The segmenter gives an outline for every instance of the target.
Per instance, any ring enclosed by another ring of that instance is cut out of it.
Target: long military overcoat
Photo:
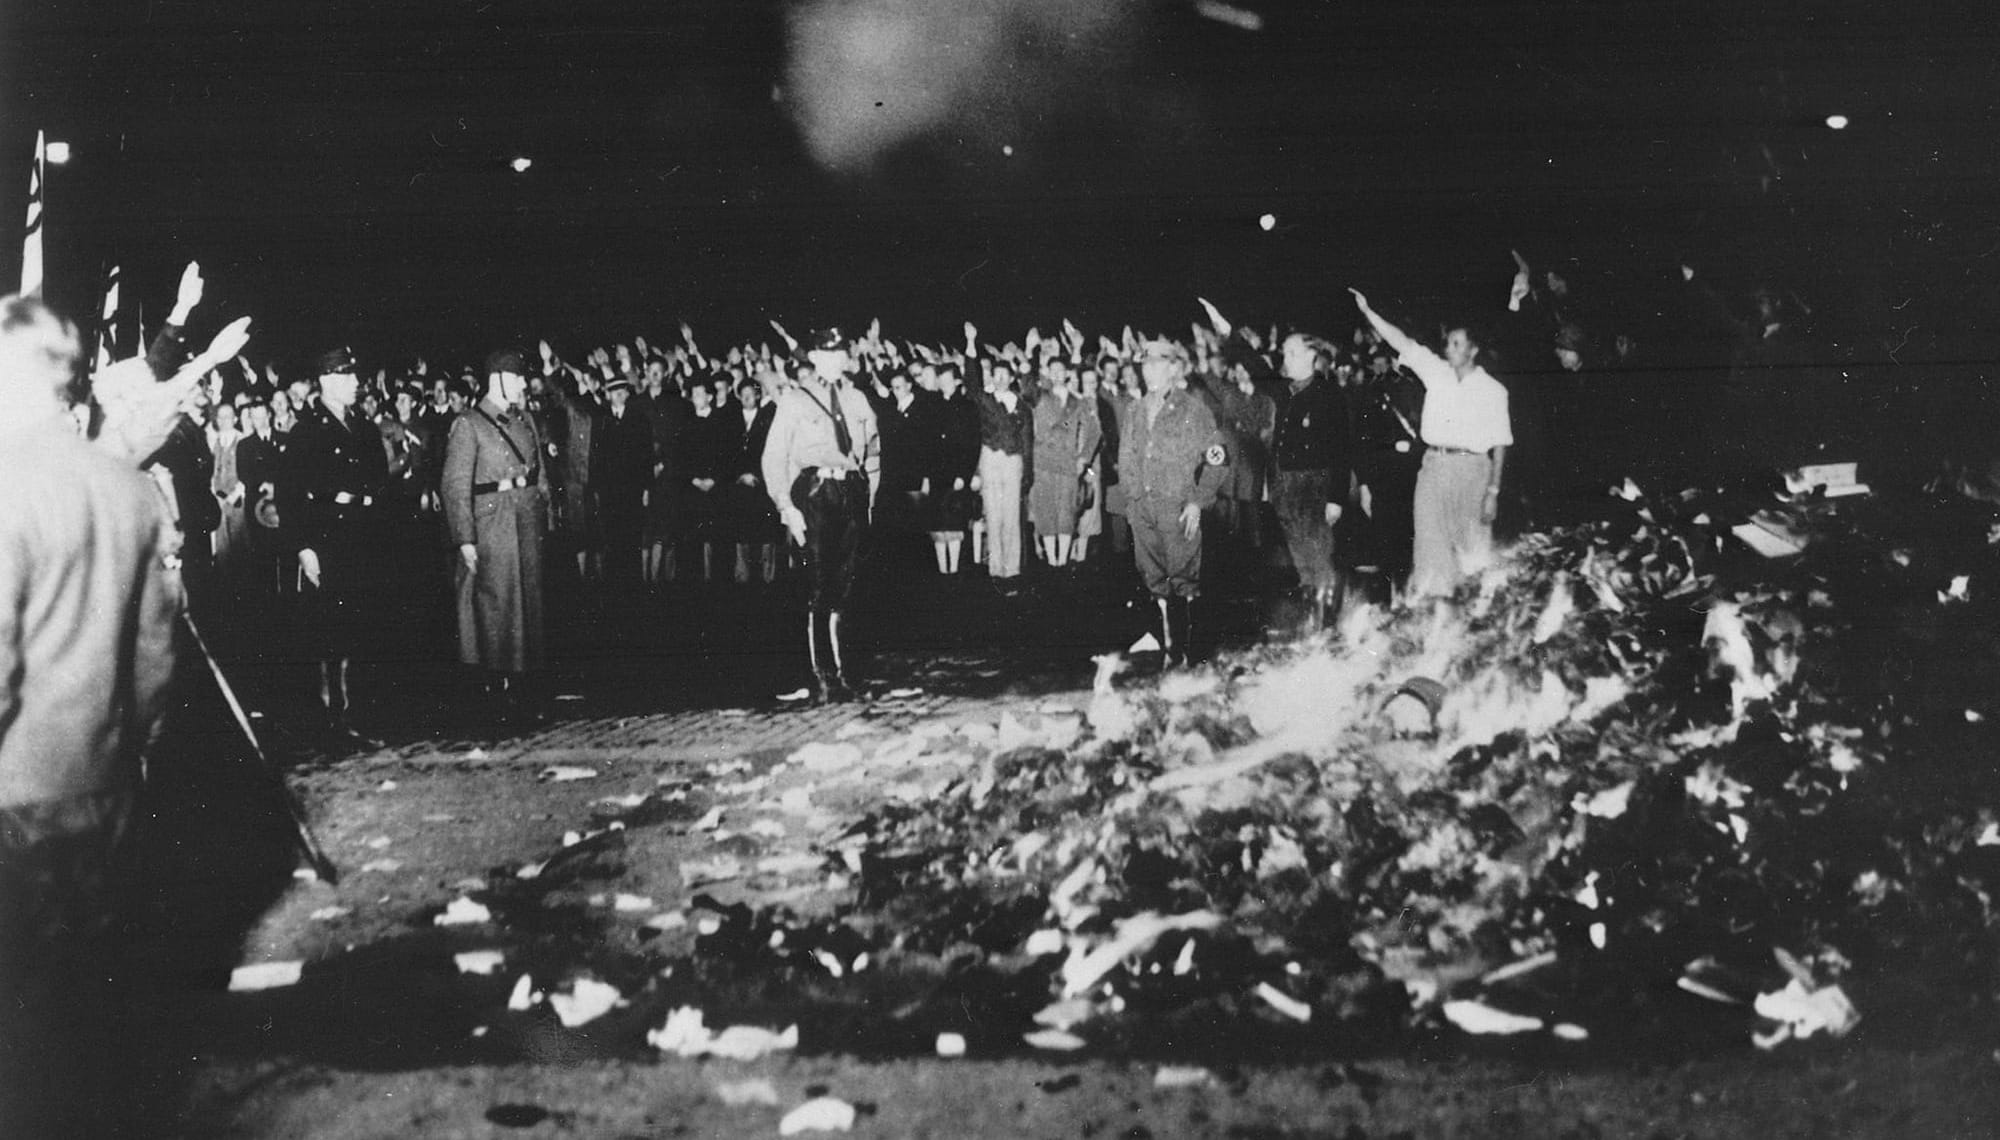
[[[461,557],[456,568],[459,657],[463,663],[513,675],[542,667],[545,661],[542,546],[548,526],[548,480],[541,440],[531,416],[484,401],[457,417],[449,436],[440,491],[453,547],[475,546],[477,567],[468,571]]]

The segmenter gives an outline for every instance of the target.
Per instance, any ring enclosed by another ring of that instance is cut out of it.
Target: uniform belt
[[[864,474],[859,468],[847,466],[823,466],[805,467],[801,473],[811,475],[820,480],[841,479]]]
[[[342,491],[335,493],[330,500],[337,505],[353,505],[370,506],[375,501],[372,495],[354,493]]]
[[[1482,450],[1432,445],[1428,449],[1433,452],[1449,455],[1485,456],[1486,452]]]
[[[525,475],[492,482],[473,483],[471,490],[474,495],[480,495],[501,492],[529,487],[535,476]]]

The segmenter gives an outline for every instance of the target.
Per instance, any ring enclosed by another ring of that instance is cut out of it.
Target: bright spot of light
[[[1277,220],[1273,214],[1265,213],[1258,220],[1258,224],[1261,230],[1268,232],[1272,231],[1275,227]]]
[[[1012,157],[1014,153],[1014,148],[1010,145],[1003,145],[1002,150],[1003,156]]]
[[[524,156],[514,158],[510,164],[512,170],[517,173],[525,173],[532,165],[532,160]]]
[[[1839,114],[1828,115],[1824,124],[1830,129],[1838,131],[1846,128],[1850,121],[1847,116]]]
[[[1264,26],[1263,17],[1258,13],[1218,0],[1196,0],[1195,10],[1200,15],[1223,24],[1249,32],[1260,32]]]
[[[67,164],[71,157],[71,150],[69,142],[56,140],[47,142],[45,149],[45,159],[48,164],[59,166]]]

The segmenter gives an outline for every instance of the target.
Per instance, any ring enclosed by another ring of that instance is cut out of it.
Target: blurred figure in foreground
[[[174,626],[182,601],[175,533],[159,492],[131,461],[78,437],[65,399],[80,350],[74,329],[36,299],[0,298],[0,618],[0,1012],[0,1135],[11,1137],[101,1137],[119,1134],[119,1100],[130,1075],[106,1062],[117,1039],[111,941],[118,901],[113,897],[133,821],[145,750],[160,727],[174,665]]]

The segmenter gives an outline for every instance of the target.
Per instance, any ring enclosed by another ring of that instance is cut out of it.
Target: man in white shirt
[[[1506,452],[1513,442],[1506,389],[1478,363],[1479,343],[1466,326],[1448,328],[1442,357],[1378,315],[1360,292],[1350,289],[1363,316],[1427,389],[1419,433],[1427,447],[1415,490],[1413,564],[1409,590],[1414,597],[1449,593],[1463,577],[1482,568],[1491,557],[1492,525],[1497,513]]]

